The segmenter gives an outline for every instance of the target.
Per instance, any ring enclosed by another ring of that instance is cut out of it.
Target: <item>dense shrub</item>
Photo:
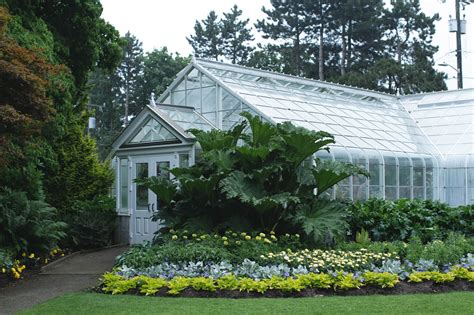
[[[363,229],[369,232],[370,238],[374,241],[405,241],[412,237],[419,237],[422,242],[445,238],[451,232],[461,233],[470,236],[474,235],[474,205],[453,208],[443,203],[431,201],[401,199],[396,201],[392,201],[379,199],[369,199],[368,201],[362,202],[355,202],[349,206],[347,219],[349,223],[352,235]]]
[[[82,249],[102,247],[111,244],[114,232],[117,225],[117,217],[115,209],[115,199],[105,196],[101,196],[89,201],[76,201],[73,206],[70,212],[68,212],[65,218],[70,227],[69,240],[71,246]]]
[[[0,248],[10,248],[16,253],[25,252],[46,253],[53,248],[57,246],[58,242],[65,236],[66,223],[57,221],[56,210],[41,200],[28,200],[25,192],[13,191],[9,189],[0,189]]]

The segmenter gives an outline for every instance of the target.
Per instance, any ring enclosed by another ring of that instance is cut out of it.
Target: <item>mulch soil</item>
[[[215,292],[203,291],[198,291],[191,288],[184,289],[179,295],[169,295],[166,288],[162,288],[155,296],[164,297],[186,297],[209,298],[258,298],[262,297],[269,298],[309,297],[322,296],[351,296],[374,295],[391,295],[404,294],[427,293],[442,293],[458,291],[474,291],[474,283],[463,280],[456,280],[448,283],[438,284],[431,281],[425,281],[418,283],[400,282],[393,288],[382,288],[374,286],[365,286],[358,289],[342,290],[340,289],[336,291],[332,289],[305,289],[298,292],[286,292],[279,290],[268,290],[264,293],[239,291],[237,290],[216,290]],[[126,294],[133,295],[142,295],[135,289],[130,291]],[[101,287],[96,287],[91,291],[102,293]]]

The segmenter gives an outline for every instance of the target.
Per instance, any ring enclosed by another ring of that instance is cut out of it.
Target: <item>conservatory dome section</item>
[[[336,145],[348,148],[357,148],[408,153],[418,153],[437,154],[436,149],[428,140],[407,112],[394,96],[375,92],[265,71],[239,66],[210,61],[198,60],[197,63],[219,80],[221,84],[236,93],[239,97],[259,111],[265,118],[276,123],[290,121],[299,126],[314,130],[324,130],[336,136]]]

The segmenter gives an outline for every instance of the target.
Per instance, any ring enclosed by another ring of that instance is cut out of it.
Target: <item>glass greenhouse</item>
[[[191,135],[184,130],[192,128],[208,130],[213,128],[230,129],[243,118],[239,114],[243,111],[247,111],[271,123],[289,121],[298,126],[313,130],[323,130],[335,135],[336,144],[332,146],[330,152],[319,153],[318,158],[350,162],[366,168],[370,173],[370,180],[363,177],[351,177],[332,189],[333,198],[366,199],[373,196],[389,199],[412,198],[439,200],[455,205],[474,203],[474,89],[440,92],[397,97],[393,95],[357,88],[212,61],[193,59],[191,63],[180,72],[175,80],[154,104],[146,107],[123,132],[113,145],[117,175],[116,193],[120,196],[117,207],[123,215],[131,215],[130,232],[131,237],[140,229],[142,237],[145,229],[137,220],[138,199],[148,199],[148,207],[156,202],[156,196],[139,196],[139,189],[133,182],[146,163],[149,177],[159,173],[159,163],[166,162],[168,166],[187,165],[193,162],[200,149]]]

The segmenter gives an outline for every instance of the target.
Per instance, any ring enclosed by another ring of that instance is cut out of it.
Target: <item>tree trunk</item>
[[[351,67],[352,53],[352,19],[350,19],[349,22],[348,34],[347,53],[346,69],[349,69],[349,72]]]
[[[341,32],[342,40],[342,45],[341,64],[341,76],[344,76],[346,73],[345,65],[346,57],[346,27],[345,22],[342,27],[342,34]]]
[[[319,80],[324,80],[324,64],[323,60],[324,56],[323,46],[324,30],[322,14],[322,7],[320,11],[321,15],[320,33],[319,36],[319,58],[318,62],[319,66]]]

